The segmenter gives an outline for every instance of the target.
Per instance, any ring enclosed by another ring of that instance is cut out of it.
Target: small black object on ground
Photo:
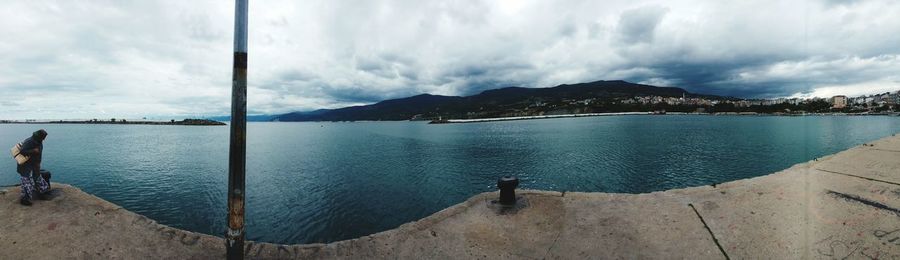
[[[503,176],[498,181],[497,186],[500,191],[499,203],[506,206],[512,206],[516,204],[516,199],[515,190],[519,183],[518,178],[511,176]]]

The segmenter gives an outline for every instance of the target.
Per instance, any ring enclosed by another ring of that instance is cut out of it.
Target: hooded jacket
[[[43,150],[43,146],[42,141],[47,137],[47,132],[42,129],[34,132],[31,137],[24,140],[20,149],[21,154],[31,157],[26,163],[17,166],[17,172],[22,175],[28,174],[33,171],[37,171],[42,159]],[[33,150],[37,148],[42,152],[38,153],[34,153]]]

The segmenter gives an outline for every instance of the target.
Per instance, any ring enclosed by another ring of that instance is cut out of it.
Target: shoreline
[[[614,113],[592,113],[572,114],[550,115],[526,116],[508,117],[488,118],[466,119],[443,119],[430,121],[429,124],[444,124],[467,123],[509,121],[546,119],[561,118],[587,117],[608,116],[650,115],[660,116],[671,115],[686,115],[709,116],[782,116],[791,117],[814,116],[900,116],[898,113],[869,113],[863,114],[841,113],[817,113],[795,114],[762,113],[752,112],[731,112],[709,113],[697,113],[675,112],[660,113],[652,112],[616,112]]]
[[[199,126],[219,126],[226,125],[225,123],[212,120],[202,119],[186,119],[179,121],[172,120],[168,121],[129,121],[125,120],[117,121],[82,120],[57,120],[35,121],[5,120],[0,120],[0,124],[92,124],[115,125],[176,125]]]
[[[461,123],[471,123],[484,122],[505,121],[527,120],[542,119],[563,118],[582,117],[611,116],[638,115],[651,115],[653,112],[618,112],[616,113],[594,113],[572,114],[550,115],[528,116],[508,117],[490,118],[468,119],[457,119],[435,120],[431,121],[430,124],[438,124]]]
[[[482,193],[421,219],[403,224],[399,227],[358,238],[327,243],[289,245],[248,241],[244,253],[250,258],[281,259],[342,259],[493,258],[582,258],[593,256],[616,258],[691,258],[698,259],[735,258],[811,258],[832,256],[836,245],[854,246],[845,252],[849,256],[879,255],[887,258],[900,256],[900,244],[893,243],[899,235],[887,235],[900,224],[900,196],[891,195],[900,190],[900,178],[894,171],[900,167],[900,136],[893,135],[766,175],[717,184],[638,194],[517,190],[518,207],[502,208],[495,204],[498,192]],[[49,201],[38,201],[28,208],[17,205],[18,187],[0,189],[0,218],[8,220],[0,223],[0,251],[11,258],[47,257],[114,258],[219,258],[224,256],[224,238],[172,228],[66,184],[53,183],[60,195]],[[46,245],[54,246],[22,247],[22,245]],[[43,234],[38,238],[27,234]]]
[[[607,116],[622,116],[645,115],[664,116],[669,115],[682,116],[686,115],[693,116],[766,116],[789,117],[820,116],[879,116],[900,117],[900,112],[886,113],[817,113],[795,114],[773,113],[741,112],[700,113],[674,112],[661,113],[649,112],[616,112],[612,113],[593,113],[525,116],[467,119],[421,120],[355,120],[333,121],[248,121],[248,123],[337,123],[380,122],[427,122],[430,124],[450,124],[528,120],[562,118],[590,117]],[[213,120],[201,119],[192,119],[203,122],[167,121],[129,121],[121,122],[81,120],[56,120],[34,121],[10,120],[0,120],[0,125],[7,124],[90,124],[113,125],[179,125],[202,126],[215,126],[228,125],[228,123]]]

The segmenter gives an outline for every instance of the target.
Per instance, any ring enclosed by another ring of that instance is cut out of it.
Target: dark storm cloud
[[[734,61],[702,62],[695,63],[675,62],[668,62],[655,64],[647,68],[648,70],[658,72],[653,76],[668,79],[672,86],[678,86],[695,93],[722,95],[728,96],[745,97],[749,96],[754,97],[762,95],[782,96],[794,94],[785,92],[775,92],[766,85],[740,84],[731,83],[735,79],[735,75],[743,68],[753,67],[765,65],[765,61],[746,59],[748,60],[739,59]],[[647,76],[630,78],[626,79],[633,81],[643,81]],[[766,82],[771,85],[777,82]]]
[[[626,11],[620,16],[618,28],[622,42],[626,44],[648,43],[653,41],[655,30],[658,25],[663,18],[668,9],[661,7],[645,7]]]

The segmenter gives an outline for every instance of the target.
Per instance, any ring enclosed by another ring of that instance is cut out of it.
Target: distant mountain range
[[[710,99],[733,99],[735,98],[691,93],[683,89],[674,87],[660,87],[616,80],[574,84],[566,84],[548,88],[535,88],[509,87],[484,91],[478,94],[464,97],[423,94],[410,97],[382,101],[371,105],[355,106],[336,109],[323,109],[306,112],[296,112],[273,116],[273,121],[330,121],[397,120],[449,118],[477,118],[542,114],[559,114],[570,113],[603,112],[596,109],[570,106],[573,100],[592,100],[601,102],[621,98],[628,98],[636,96],[689,97],[700,97]]]
[[[248,115],[247,117],[247,121],[256,122],[262,122],[273,121],[274,119],[277,115]],[[212,120],[222,122],[230,122],[231,118],[230,116],[217,116],[213,117],[208,117],[205,119]]]

